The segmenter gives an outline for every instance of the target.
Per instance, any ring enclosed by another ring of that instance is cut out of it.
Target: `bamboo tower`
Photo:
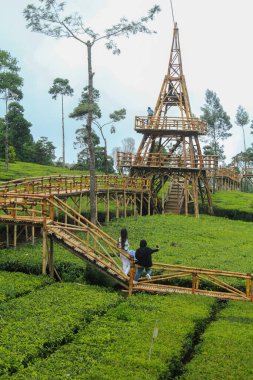
[[[164,197],[159,211],[166,212],[166,205],[172,204],[169,212],[188,214],[189,203],[193,203],[195,216],[199,216],[198,197],[200,193],[203,202],[206,196],[209,211],[212,212],[212,204],[206,170],[213,170],[216,163],[212,156],[203,156],[198,137],[205,134],[207,130],[207,126],[205,122],[193,116],[190,105],[185,78],[183,72],[182,62],[179,38],[179,32],[176,22],[174,28],[172,47],[169,60],[168,71],[164,78],[154,111],[153,116],[135,117],[135,130],[139,133],[143,133],[143,137],[136,155],[125,153],[118,153],[118,167],[129,167],[130,175],[151,177],[153,198],[164,188],[164,182],[169,181],[170,185],[168,193]]]

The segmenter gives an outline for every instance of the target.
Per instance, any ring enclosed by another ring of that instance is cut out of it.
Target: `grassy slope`
[[[224,191],[222,192],[218,192],[214,194],[213,195],[213,204],[215,208],[217,208],[227,210],[235,210],[244,212],[253,213],[253,194],[251,193],[246,193],[238,191]]]
[[[141,239],[146,239],[149,246],[154,247],[156,243],[160,245],[160,252],[153,255],[153,260],[173,264],[186,265],[198,267],[219,269],[235,271],[248,272],[253,271],[252,255],[253,237],[253,225],[247,222],[237,221],[203,215],[199,218],[173,215],[158,215],[147,217],[122,219],[111,223],[104,230],[116,239],[120,232],[121,228],[127,227],[128,231],[130,248],[135,249],[137,248]]]
[[[5,171],[4,166],[4,162],[0,160],[0,181],[11,180],[28,177],[47,176],[60,174],[71,175],[75,175],[88,174],[88,172],[81,171],[75,170],[71,170],[67,168],[58,167],[54,166],[40,165],[31,163],[21,162],[10,163],[8,172]]]

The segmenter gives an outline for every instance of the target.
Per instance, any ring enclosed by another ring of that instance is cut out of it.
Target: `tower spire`
[[[211,210],[211,196],[206,175],[205,163],[209,168],[214,166],[214,158],[212,157],[207,160],[202,154],[198,136],[206,133],[207,127],[205,122],[197,118],[192,116],[185,78],[183,72],[179,36],[179,31],[176,23],[174,23],[174,27],[172,44],[169,61],[168,70],[164,78],[154,111],[153,116],[141,117],[135,117],[135,130],[143,135],[137,154],[131,158],[131,163],[127,163],[127,159],[119,155],[119,162],[121,166],[129,166],[131,175],[141,175],[150,176],[152,180],[153,191],[154,197],[164,186],[164,181],[170,180],[170,188],[173,194],[173,184],[175,184],[177,190],[178,212],[182,212],[183,207],[186,215],[188,212],[188,205],[191,201],[194,205],[195,216],[198,216],[198,192],[200,192],[203,200],[203,191],[206,194],[210,212]],[[165,210],[165,202],[160,209]],[[168,193],[167,201],[169,201],[170,193]]]

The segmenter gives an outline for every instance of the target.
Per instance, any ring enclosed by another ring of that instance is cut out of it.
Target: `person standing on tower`
[[[151,107],[148,107],[147,111],[148,115],[148,117],[152,117],[154,112],[153,111]]]

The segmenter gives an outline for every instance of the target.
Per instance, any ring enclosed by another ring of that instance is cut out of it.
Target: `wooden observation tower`
[[[151,177],[152,193],[154,198],[160,191],[164,192],[164,185],[167,180],[170,184],[168,192],[162,195],[162,200],[158,206],[160,212],[188,213],[189,203],[193,203],[195,216],[199,216],[198,195],[201,194],[202,202],[206,197],[210,213],[212,209],[212,203],[206,171],[213,171],[217,163],[213,156],[203,156],[199,141],[199,136],[206,134],[207,126],[205,122],[193,116],[190,105],[185,79],[183,72],[178,29],[176,22],[174,28],[173,39],[169,62],[168,71],[164,78],[159,96],[152,116],[140,117],[135,117],[135,131],[144,135],[136,154],[118,153],[118,166],[122,168],[129,168],[131,176]]]

